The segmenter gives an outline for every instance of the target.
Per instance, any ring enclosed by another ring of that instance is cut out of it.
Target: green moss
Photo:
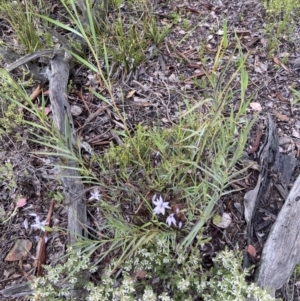
[[[23,124],[23,115],[22,111],[15,103],[11,103],[6,107],[3,102],[2,102],[0,116],[0,137],[4,135],[18,134],[18,129],[19,131]],[[1,100],[0,103],[1,105]]]
[[[5,164],[0,166],[0,180],[3,186],[4,184],[6,188],[10,190],[18,188],[17,187],[16,180],[14,175],[13,168],[12,164],[10,162],[6,162]]]
[[[217,225],[222,221],[222,216],[218,215],[217,213],[216,216],[215,214],[213,218],[213,222],[216,226]]]

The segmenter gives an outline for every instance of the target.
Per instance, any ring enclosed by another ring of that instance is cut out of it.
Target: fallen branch
[[[66,146],[73,147],[74,140],[75,142],[73,121],[67,97],[67,88],[69,73],[69,61],[71,60],[71,56],[63,50],[59,50],[53,57],[50,62],[51,72],[49,79],[49,95],[52,107],[54,125],[59,131],[63,137],[66,143]],[[62,168],[61,177],[64,189],[65,201],[68,207],[68,241],[70,245],[76,242],[78,236],[85,237],[87,234],[85,230],[87,219],[86,207],[84,199],[84,189],[78,170],[78,163],[70,159],[63,163],[66,167]],[[70,128],[70,137],[68,137],[69,132],[66,132],[66,126]]]

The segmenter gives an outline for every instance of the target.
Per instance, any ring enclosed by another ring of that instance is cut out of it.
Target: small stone
[[[82,108],[76,105],[72,105],[74,106],[71,106],[71,114],[74,116],[79,116],[82,112]]]
[[[230,225],[232,220],[230,215],[227,213],[223,213],[222,218],[221,216],[219,220],[219,218],[215,218],[213,221],[213,222],[216,226],[220,228],[225,229]]]

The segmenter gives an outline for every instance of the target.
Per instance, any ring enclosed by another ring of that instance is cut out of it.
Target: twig
[[[46,264],[46,242],[48,235],[48,231],[45,231],[43,237],[40,237],[37,248],[36,258],[37,276],[42,276],[43,274],[43,270],[42,265]],[[54,206],[54,200],[52,199],[48,213],[46,221],[48,226],[50,227],[51,225],[51,218]]]

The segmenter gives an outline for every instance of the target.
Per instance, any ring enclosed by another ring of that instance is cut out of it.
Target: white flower
[[[45,227],[43,226],[47,225],[47,221],[46,220],[42,221],[40,221],[40,219],[38,215],[34,213],[30,213],[30,215],[35,217],[35,223],[30,226],[35,229],[39,229],[43,231],[45,231]]]
[[[185,279],[181,279],[177,284],[177,286],[181,292],[187,291],[188,288],[190,284],[189,280]]]
[[[176,219],[174,217],[174,213],[172,213],[172,215],[171,213],[167,219],[166,218],[166,222],[170,227],[173,222],[174,226],[176,226]]]
[[[153,208],[155,214],[160,214],[161,212],[164,216],[165,212],[165,208],[172,209],[168,206],[169,202],[164,202],[161,196],[160,195],[158,199],[155,194],[152,199],[153,204],[156,206],[154,209]]]
[[[142,301],[155,301],[157,300],[156,295],[153,291],[151,287],[146,287],[144,293],[142,297]]]
[[[171,301],[172,299],[164,292],[163,294],[158,297],[161,301]]]
[[[95,192],[91,192],[91,196],[90,196],[89,200],[95,200],[99,201],[101,196],[98,190],[93,191]]]

